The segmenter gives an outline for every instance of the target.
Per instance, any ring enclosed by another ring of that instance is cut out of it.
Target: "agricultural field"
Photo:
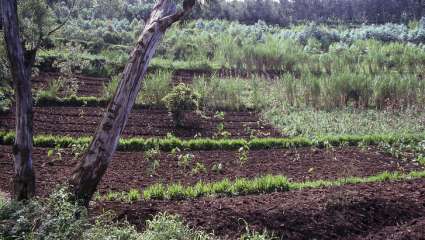
[[[32,165],[35,171],[35,200],[18,204],[8,200],[17,189],[14,181],[18,115],[11,69],[2,35],[0,45],[0,239],[318,239],[364,240],[369,239],[425,239],[425,17],[400,23],[366,24],[299,22],[284,26],[259,21],[249,24],[226,20],[190,19],[170,27],[159,44],[128,115],[107,165],[95,192],[86,209],[72,202],[72,194],[67,187],[86,156],[92,154],[97,132],[106,129],[105,118],[118,114],[114,102],[126,78],[127,64],[136,40],[146,23],[138,18],[73,17],[50,37],[47,46],[37,52],[31,74],[32,104]]]

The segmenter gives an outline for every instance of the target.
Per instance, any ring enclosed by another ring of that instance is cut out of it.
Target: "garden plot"
[[[329,149],[309,148],[262,150],[252,150],[246,153],[239,151],[181,151],[163,152],[156,150],[151,150],[144,152],[118,152],[114,155],[111,165],[102,181],[99,190],[101,194],[130,191],[131,189],[142,190],[157,184],[171,185],[177,183],[183,186],[191,186],[201,182],[205,183],[216,182],[226,179],[232,181],[242,178],[251,179],[268,175],[279,176],[284,176],[291,182],[300,182],[322,180],[334,180],[352,177],[366,177],[380,174],[386,171],[391,172],[408,173],[414,171],[422,171],[423,167],[411,159],[401,161],[372,147],[364,149],[354,147],[330,148]],[[66,181],[71,175],[73,167],[76,165],[80,148],[62,149],[34,148],[34,164],[37,171],[37,182],[39,191],[44,194],[48,193],[57,185]],[[2,171],[1,189],[7,192],[9,184],[7,179],[11,179],[13,172],[11,146],[1,146],[0,151]]]
[[[223,118],[214,117],[215,113],[206,113],[206,118],[192,114],[187,116],[194,118],[186,120],[192,124],[186,128],[175,128],[172,120],[168,113],[164,110],[134,109],[130,115],[129,120],[123,133],[124,136],[155,137],[161,137],[170,134],[183,138],[202,137],[223,137],[238,138],[261,137],[272,137],[281,136],[278,131],[269,125],[262,122],[257,114],[252,112],[225,112]],[[76,136],[89,136],[93,135],[101,119],[104,110],[102,108],[90,107],[36,107],[34,110],[34,129],[36,134],[50,134]],[[7,131],[14,129],[14,113],[0,114],[0,130]]]
[[[108,78],[94,77],[82,75],[75,75],[74,77],[78,88],[76,94],[79,96],[98,96],[98,97],[102,96],[104,86],[111,80]],[[36,91],[38,90],[45,89],[49,88],[49,84],[51,84],[60,77],[60,73],[54,73],[42,72],[32,80],[33,86]],[[65,94],[63,91],[63,87],[61,87],[58,97]]]
[[[119,219],[126,219],[140,229],[144,229],[145,220],[160,212],[165,212],[181,215],[190,226],[211,232],[219,236],[223,239],[236,239],[245,232],[248,225],[252,230],[262,231],[268,228],[268,234],[272,233],[280,239],[367,239],[423,239],[425,222],[423,217],[425,213],[425,179],[398,182],[372,183],[356,185],[348,185],[332,188],[325,188],[245,196],[217,198],[206,198],[195,200],[173,201],[143,201],[130,204],[121,202],[107,202],[99,203],[93,208],[98,212],[109,210],[116,211]]]

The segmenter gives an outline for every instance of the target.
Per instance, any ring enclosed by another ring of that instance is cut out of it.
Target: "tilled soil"
[[[78,88],[77,93],[78,96],[98,96],[98,97],[102,96],[104,87],[110,80],[109,78],[92,77],[88,76],[80,75],[74,75],[75,78],[78,84]],[[41,89],[45,89],[48,87],[49,83],[59,78],[59,73],[48,73],[42,72],[32,80],[33,88],[37,90]],[[62,93],[64,92],[59,92]]]
[[[140,230],[144,229],[145,220],[160,212],[166,212],[179,215],[192,227],[214,233],[223,239],[236,239],[245,232],[245,228],[248,224],[252,230],[261,231],[266,229],[279,239],[333,239],[356,240],[365,239],[410,239],[414,240],[425,239],[424,231],[425,223],[425,179],[400,182],[392,182],[352,185],[331,188],[313,189],[249,196],[229,197],[216,199],[212,198],[178,201],[144,201],[131,204],[126,204],[119,202],[108,202],[98,203],[93,208],[95,214],[106,210],[114,210],[120,219],[125,218]]]
[[[111,164],[99,187],[99,192],[104,193],[110,191],[125,191],[133,188],[140,189],[156,183],[161,183],[165,184],[178,183],[185,185],[193,185],[199,181],[208,182],[218,181],[226,178],[232,180],[239,177],[252,178],[269,174],[286,176],[292,181],[301,181],[323,179],[334,179],[353,176],[363,177],[377,174],[386,171],[406,171],[421,170],[424,168],[412,161],[401,161],[380,152],[376,149],[363,150],[352,147],[347,148],[323,149],[304,148],[292,150],[260,150],[250,151],[247,162],[241,163],[238,151],[197,151],[189,153],[194,156],[187,166],[183,166],[178,160],[178,156],[173,156],[169,153],[163,153],[159,156],[149,160],[145,158],[143,152],[117,152],[114,156]],[[47,153],[49,149],[43,148],[35,148],[33,155],[39,193],[45,195],[56,185],[65,181],[69,178],[77,161],[69,150],[63,150],[48,157]],[[0,189],[7,192],[13,171],[11,146],[0,146]],[[204,171],[195,172],[197,162],[206,167]],[[152,164],[155,159],[159,161],[159,166],[153,171]],[[212,169],[220,163],[223,169],[217,172]],[[188,152],[183,152],[179,154],[183,156]]]
[[[170,115],[164,110],[140,109],[134,109],[130,115],[122,136],[129,137],[135,136],[144,137],[161,137],[165,136],[169,133],[182,138],[205,137],[212,137],[220,132],[218,127],[222,122],[224,125],[224,130],[229,132],[232,138],[247,138],[252,136],[261,137],[277,137],[282,135],[270,125],[262,122],[257,114],[252,112],[226,112],[223,120],[214,117],[214,113],[206,113],[208,118],[203,118],[194,114],[189,114],[185,120],[186,127],[176,129]],[[92,135],[97,128],[100,121],[103,116],[104,109],[93,107],[34,107],[34,128],[35,134],[51,134],[75,136]],[[0,130],[13,130],[15,125],[14,116],[14,112],[4,114],[0,114]]]
[[[225,78],[226,77],[242,77],[246,78],[253,74],[239,71],[222,70],[214,73],[210,71],[200,70],[174,70],[172,77],[172,83],[175,84],[182,83],[191,84],[194,78],[198,76],[204,76],[209,77],[214,74],[217,76]],[[78,85],[77,96],[102,96],[103,91],[104,87],[110,80],[109,78],[97,77],[93,77],[82,75],[75,75]],[[59,77],[59,73],[51,72],[42,72],[32,80],[33,86],[36,90],[41,89],[47,88],[49,83]],[[270,71],[268,72],[259,72],[254,74],[265,76],[263,77],[267,78],[272,78],[280,75],[279,71]]]

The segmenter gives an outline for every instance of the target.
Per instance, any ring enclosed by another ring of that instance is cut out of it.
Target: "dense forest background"
[[[297,23],[313,21],[333,24],[340,23],[357,23],[379,24],[391,22],[396,23],[405,22],[416,19],[417,21],[422,16],[425,6],[425,0],[243,0],[245,1],[235,0],[226,1],[220,0],[213,0],[207,7],[198,7],[192,14],[191,18],[218,19],[222,19],[249,24],[255,23],[259,20],[262,20],[269,24],[276,24],[282,26],[286,26]],[[84,10],[78,13],[85,19],[101,18],[108,19],[117,18],[119,19],[126,18],[130,21],[135,18],[142,19],[146,19],[156,0],[82,0]]]

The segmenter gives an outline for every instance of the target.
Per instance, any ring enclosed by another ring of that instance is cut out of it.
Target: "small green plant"
[[[180,148],[176,147],[172,149],[170,153],[171,157],[176,158],[180,157],[180,155],[179,155],[181,151]]]
[[[217,128],[217,130],[213,137],[216,138],[223,139],[227,139],[231,137],[231,133],[230,132],[225,130],[225,126],[223,122],[222,122],[218,124],[216,130]]]
[[[214,115],[214,118],[219,120],[224,121],[225,116],[225,112],[221,111],[216,111]]]
[[[182,169],[186,169],[189,168],[190,164],[191,164],[195,157],[193,154],[187,153],[188,154],[180,155],[178,157],[178,166],[184,168]]]
[[[47,154],[48,158],[50,158],[52,162],[58,161],[62,161],[62,156],[65,151],[64,149],[59,146],[55,146],[55,148],[51,149],[48,150]]]
[[[160,166],[160,162],[159,158],[161,154],[161,151],[159,150],[159,146],[156,146],[155,148],[147,150],[144,154],[144,157],[145,159],[148,163],[148,170],[151,175],[156,173],[156,171],[159,167]]]
[[[223,164],[221,163],[214,163],[211,170],[216,173],[222,173],[224,169],[223,168]]]
[[[190,88],[183,83],[180,84],[173,88],[173,90],[162,99],[166,107],[171,114],[176,127],[181,127],[185,124],[183,124],[184,111],[197,111],[199,107],[199,95]]]
[[[204,164],[199,162],[196,162],[193,168],[192,169],[191,173],[192,175],[196,175],[202,173],[206,173],[207,171],[207,170]]]
[[[166,213],[162,213],[157,215],[151,220],[147,220],[147,229],[142,235],[140,239],[153,240],[168,240],[172,239],[187,240],[210,240],[214,239],[213,235],[209,235],[200,231],[193,230],[183,224],[181,218],[175,215],[170,215]]]
[[[86,150],[88,146],[88,144],[79,143],[75,143],[71,145],[71,151],[74,160],[77,159],[83,155],[83,154]]]
[[[248,160],[249,150],[250,150],[248,145],[245,145],[240,148],[239,147],[238,154],[238,161],[240,165],[244,165]]]
[[[271,235],[265,230],[261,233],[254,230],[251,230],[248,223],[244,221],[246,226],[245,228],[246,232],[240,237],[240,240],[276,240],[278,239],[274,237],[273,234]]]
[[[128,201],[131,202],[137,201],[141,199],[141,192],[139,190],[135,189],[132,189],[128,192],[127,197]]]

